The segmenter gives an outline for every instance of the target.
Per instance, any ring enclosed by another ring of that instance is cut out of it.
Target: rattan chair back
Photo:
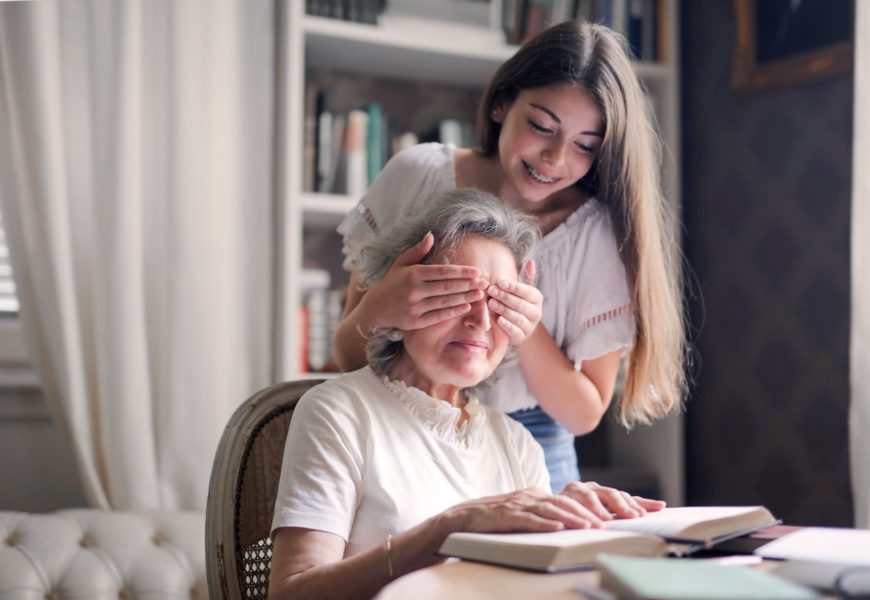
[[[215,599],[265,600],[268,595],[268,581],[272,549],[269,535],[288,426],[299,398],[321,380],[305,380],[273,385],[259,392],[244,402],[230,418],[217,448],[210,480],[206,512],[206,568],[210,598]]]

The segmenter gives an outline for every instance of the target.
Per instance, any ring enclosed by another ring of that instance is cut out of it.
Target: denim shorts
[[[512,412],[507,415],[524,425],[543,448],[547,468],[550,474],[552,492],[556,493],[560,491],[570,482],[580,480],[578,462],[574,446],[574,436],[547,414],[539,406],[534,408]]]

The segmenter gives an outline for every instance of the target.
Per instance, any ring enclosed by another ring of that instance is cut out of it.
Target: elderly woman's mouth
[[[480,340],[462,339],[451,342],[451,344],[469,352],[486,352],[489,348],[489,344]]]

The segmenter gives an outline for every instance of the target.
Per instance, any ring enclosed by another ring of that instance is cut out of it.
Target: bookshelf
[[[307,236],[327,236],[333,274],[341,260],[340,242],[329,234],[359,199],[339,194],[314,193],[303,190],[303,168],[305,141],[305,83],[311,69],[336,69],[374,78],[481,88],[498,66],[515,52],[517,47],[506,43],[500,27],[450,23],[387,13],[380,16],[377,26],[308,15],[303,2],[285,0],[279,4],[280,35],[278,82],[278,128],[276,143],[278,160],[276,233],[280,250],[277,257],[278,288],[276,297],[278,322],[275,332],[276,379],[289,380],[329,376],[304,369],[300,338],[302,326],[298,316],[303,305],[302,272],[310,253],[322,253],[322,247],[313,247]],[[665,145],[664,185],[668,197],[679,204],[679,129],[678,0],[656,0],[662,3],[667,20],[662,29],[667,34],[665,60],[653,63],[637,62],[637,71],[652,94]],[[615,447],[611,454],[627,467],[641,467],[657,474],[667,501],[678,504],[683,500],[681,423],[675,420],[624,435],[617,432],[607,437]],[[502,0],[490,0],[491,23],[497,23]]]

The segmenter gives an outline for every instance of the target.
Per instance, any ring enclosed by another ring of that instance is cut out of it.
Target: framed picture
[[[736,89],[745,92],[766,90],[849,72],[853,63],[854,4],[852,0],[734,0],[736,38],[733,61],[732,86]]]

